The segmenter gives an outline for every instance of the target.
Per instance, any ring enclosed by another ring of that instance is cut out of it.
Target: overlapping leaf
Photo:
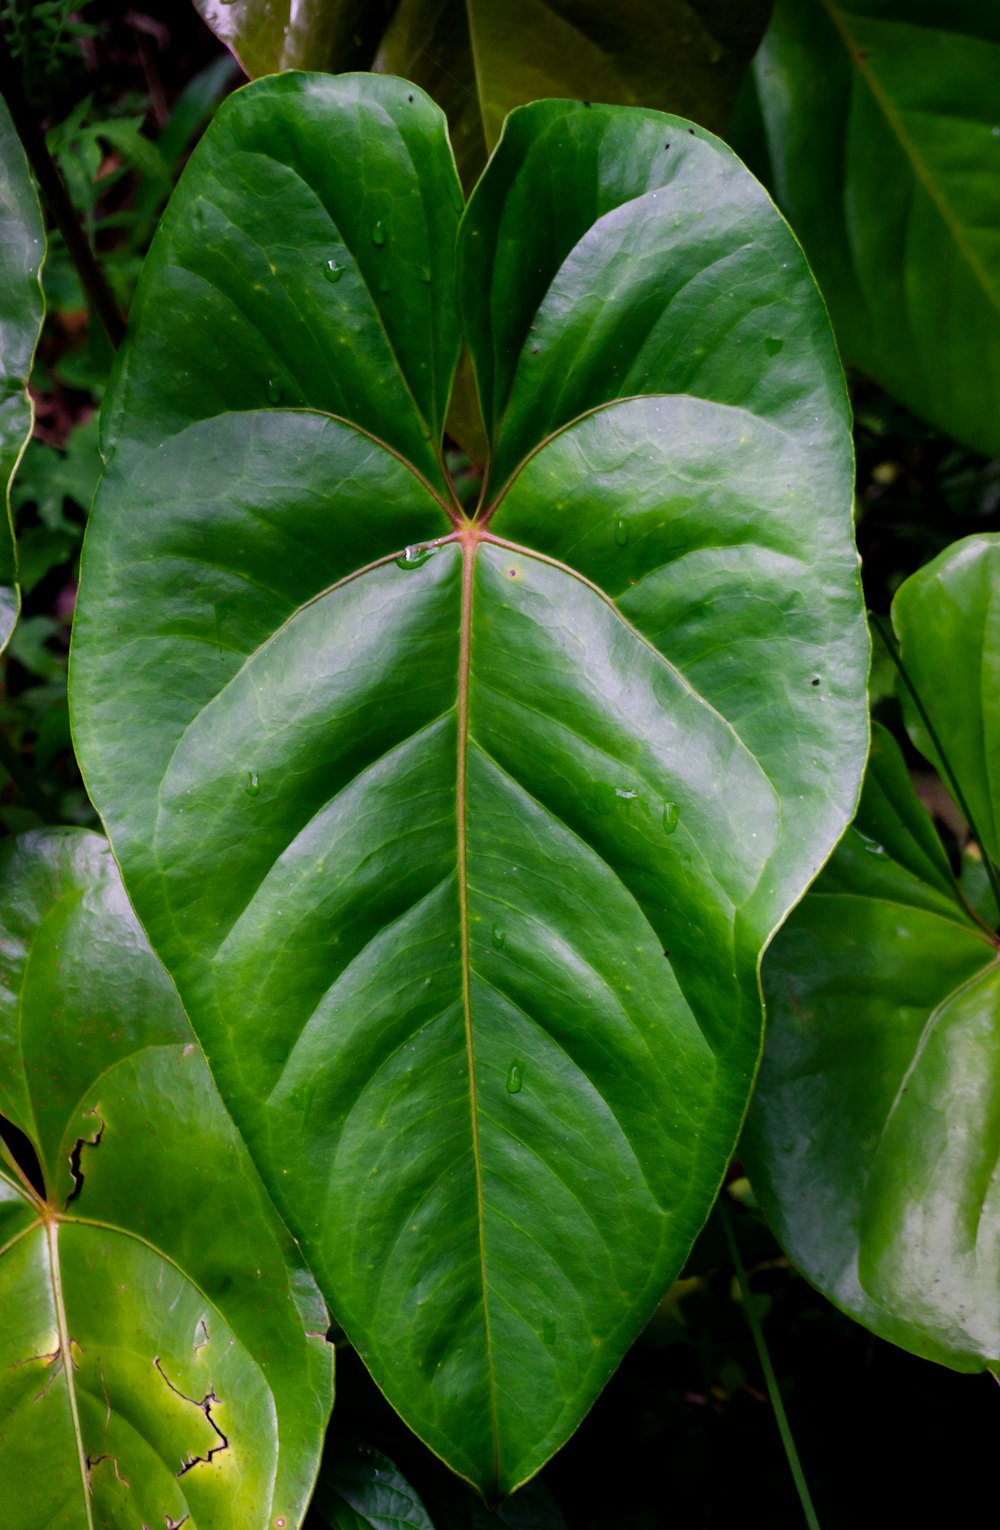
[[[325,1456],[314,1500],[315,1518],[333,1530],[436,1530],[418,1495],[396,1465],[379,1451],[361,1441],[346,1440],[336,1444]]]
[[[474,520],[452,502],[442,459],[442,425],[459,345],[455,270],[459,191],[441,114],[417,89],[391,78],[281,75],[231,97],[194,157],[152,248],[105,421],[108,468],[90,528],[73,662],[74,720],[84,768],[142,918],[178,986],[239,1125],[347,1333],[411,1427],[492,1498],[527,1478],[573,1429],[683,1260],[718,1185],[743,1112],[760,1044],[759,951],[825,857],[851,812],[867,741],[863,683],[867,652],[850,531],[851,464],[843,386],[821,304],[791,233],[727,149],[682,121],[651,112],[547,102],[516,112],[466,215],[457,249],[467,333],[494,448],[486,497]]]
[[[21,605],[17,584],[17,563],[10,509],[10,481],[32,428],[33,409],[26,387],[45,308],[39,275],[46,250],[41,212],[27,163],[5,103],[0,98],[0,494],[4,499],[0,516],[0,651],[7,644]]]
[[[5,1316],[0,1342],[0,1452],[5,1522],[24,1530],[191,1523],[235,1530],[299,1524],[312,1487],[331,1399],[331,1351],[324,1341],[324,1304],[271,1206],[217,1093],[166,975],[152,954],[129,906],[107,844],[90,832],[52,830],[7,842],[1,854],[3,982],[0,988],[0,1110],[37,1149],[45,1196],[5,1159],[0,1171],[0,1300]]]
[[[744,1140],[744,1155],[770,1222],[797,1265],[840,1306],[882,1335],[922,1355],[967,1371],[1000,1361],[1000,1202],[995,1180],[1000,1147],[1000,981],[997,935],[962,902],[934,827],[915,797],[897,746],[882,732],[876,738],[859,816],[818,883],[782,931],[764,965],[769,1022],[764,1061]],[[997,857],[992,805],[998,782],[995,722],[1000,639],[996,618],[1000,543],[985,535],[961,542],[902,586],[892,609],[906,670],[922,705],[911,717],[915,739],[951,782],[987,857]]]
[[[995,455],[1000,449],[1000,10],[974,0],[781,0],[754,66],[778,197],[812,260],[844,353],[914,411],[964,442]]]
[[[596,0],[579,0],[570,7],[547,0],[408,0],[395,6],[366,6],[355,0],[308,0],[307,5],[283,0],[195,0],[200,13],[252,76],[293,68],[336,70],[366,65],[413,80],[445,109],[463,185],[472,188],[499,137],[504,120],[512,109],[545,96],[586,98],[623,104],[662,107],[693,117],[714,131],[723,131],[737,90],[766,24],[770,0],[630,0],[613,7]]]

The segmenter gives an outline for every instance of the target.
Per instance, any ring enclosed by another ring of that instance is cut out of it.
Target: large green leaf
[[[445,109],[463,184],[472,187],[498,140],[504,119],[512,109],[543,96],[564,96],[669,108],[720,132],[725,129],[734,98],[767,22],[771,0],[628,0],[614,7],[597,0],[580,0],[571,6],[548,0],[403,0],[398,6],[366,6],[356,0],[195,0],[198,10],[252,76],[293,68],[337,70],[373,61],[361,56],[369,43],[377,70],[413,79]]]
[[[828,303],[843,352],[912,410],[981,451],[1000,452],[1000,7],[975,0],[781,0],[754,66],[778,198],[802,239]]]
[[[791,232],[723,144],[657,112],[544,103],[517,112],[467,214],[461,249],[468,332],[497,449],[490,493],[472,521],[449,498],[440,455],[443,406],[458,349],[453,272],[457,185],[442,115],[418,90],[397,79],[280,75],[231,97],[190,163],[149,257],[105,422],[109,463],[88,534],[72,671],[75,727],[85,770],[145,925],[173,975],[235,1117],[338,1316],[377,1380],[421,1437],[493,1498],[527,1478],[574,1428],[679,1267],[716,1191],[744,1109],[760,1046],[759,952],[851,816],[866,748],[866,642],[850,528],[851,461],[845,396],[821,302]],[[269,377],[292,407],[262,407]]]
[[[962,904],[934,828],[914,794],[899,749],[889,734],[877,729],[858,818],[814,888],[778,937],[763,966],[769,1027],[763,1063],[741,1151],[770,1223],[796,1265],[839,1306],[883,1336],[919,1354],[967,1371],[1000,1361],[1000,1206],[994,1175],[1000,1148],[1000,974],[997,938]],[[976,706],[953,647],[947,684],[963,692],[974,729]],[[934,577],[925,570],[902,587],[896,609],[915,610],[914,581],[928,588]],[[913,648],[936,663],[935,634],[928,627]],[[984,636],[970,610],[965,621],[969,648]]]
[[[5,103],[0,97],[0,495],[3,501],[0,511],[0,652],[7,644],[20,608],[16,555],[10,506],[10,483],[32,428],[34,410],[26,388],[45,309],[40,277],[45,253],[45,236],[40,207],[23,152]]]
[[[32,1141],[41,1167],[44,1196],[7,1159],[0,1171],[0,1451],[4,1523],[25,1530],[196,1524],[204,1530],[299,1525],[312,1488],[332,1394],[332,1351],[324,1341],[324,1304],[278,1219],[218,1096],[170,983],[137,925],[106,842],[85,831],[50,829],[7,842],[0,853],[2,980],[0,988],[0,1111]]]

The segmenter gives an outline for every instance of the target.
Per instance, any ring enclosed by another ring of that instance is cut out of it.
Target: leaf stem
[[[739,1252],[729,1212],[720,1195],[717,1208],[740,1288],[744,1312],[752,1334],[768,1392],[790,1470],[809,1530],[820,1530],[819,1524],[791,1432],[769,1354],[760,1325],[756,1318],[746,1275]]]
[[[1000,886],[995,865],[979,832],[970,809],[931,720],[912,681],[896,644],[881,618],[869,609],[868,617],[893,661],[908,691],[935,750],[949,789],[982,853],[983,862],[997,908],[1000,909]]]
[[[44,198],[66,245],[94,311],[105,330],[112,347],[116,349],[122,341],[125,326],[120,310],[83,230],[58,169],[50,153],[26,96],[6,39],[0,30],[0,90]]]

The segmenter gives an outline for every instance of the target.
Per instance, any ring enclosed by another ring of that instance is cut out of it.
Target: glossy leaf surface
[[[404,0],[396,7],[364,5],[353,0],[196,0],[197,8],[216,34],[231,47],[251,76],[297,68],[335,71],[369,64],[358,52],[370,44],[377,70],[413,79],[445,110],[463,184],[470,190],[499,138],[504,119],[512,109],[548,95],[664,108],[693,117],[713,131],[723,132],[737,91],[767,22],[770,0],[628,0],[615,7],[591,0],[568,7],[544,0]]]
[[[17,618],[21,600],[17,586],[17,563],[10,509],[10,482],[33,425],[33,408],[26,388],[44,312],[40,275],[45,252],[45,236],[40,207],[24,154],[5,103],[0,98],[0,494],[4,499],[0,512],[0,651],[5,647]]]
[[[878,729],[858,818],[819,880],[777,938],[763,965],[769,1019],[764,1059],[740,1152],[769,1221],[797,1267],[838,1305],[879,1334],[921,1355],[966,1371],[1000,1360],[1000,1199],[994,1179],[1000,1147],[1000,982],[996,937],[963,907],[932,824],[915,796],[898,745]]]
[[[780,0],[754,67],[779,201],[802,239],[828,304],[844,354],[919,415],[983,452],[1000,451],[1000,9],[971,0]]]
[[[471,521],[448,499],[439,428],[458,345],[453,277],[457,184],[441,114],[405,81],[280,76],[232,97],[192,160],[150,256],[105,424],[110,462],[91,524],[73,662],[75,727],[85,770],[146,927],[175,978],[231,1108],[337,1315],[377,1380],[417,1433],[492,1498],[528,1478],[576,1425],[682,1261],[716,1191],[744,1109],[759,1045],[758,953],[848,821],[866,746],[864,630],[850,530],[851,464],[843,389],[821,303],[789,230],[724,145],[660,114],[548,102],[519,111],[469,210],[459,246],[469,342],[488,391],[497,487]],[[199,207],[222,195],[227,215],[188,237]],[[420,180],[390,180],[404,142]],[[263,380],[281,376],[282,400],[262,408]],[[295,189],[269,162],[264,147],[299,174]],[[630,373],[617,362],[616,343],[643,361]],[[333,284],[322,273],[328,250],[344,265]],[[399,403],[404,351],[412,402]]]
[[[954,544],[904,583],[893,602],[893,621],[907,674],[921,704],[918,710],[909,691],[902,687],[907,725],[915,744],[951,785],[981,847],[995,865],[1000,864],[1000,536],[994,533],[968,537]]]
[[[44,1200],[19,1177],[9,1160],[0,1167],[0,1303],[5,1315],[0,1342],[0,1456],[5,1522],[24,1530],[190,1523],[237,1530],[301,1522],[316,1470],[332,1394],[332,1350],[324,1343],[324,1304],[272,1208],[222,1104],[175,995],[134,918],[107,844],[90,832],[52,830],[7,841],[1,853],[3,981],[0,991],[0,1110],[35,1146],[44,1180]]]

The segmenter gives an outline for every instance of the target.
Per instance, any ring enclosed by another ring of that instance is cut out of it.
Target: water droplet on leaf
[[[507,937],[506,932],[496,925],[493,925],[491,941],[493,948],[499,951],[504,949]]]
[[[255,797],[260,793],[260,782],[258,773],[254,771],[247,772],[245,791],[248,796]]]
[[[401,555],[395,560],[398,567],[405,569],[411,569],[419,567],[433,556],[434,549],[417,545],[407,547]]]
[[[629,525],[625,518],[620,516],[615,518],[614,525],[614,538],[615,542],[618,546],[623,547],[627,545],[629,538]]]
[[[678,825],[680,810],[678,805],[668,801],[664,801],[663,808],[662,822],[665,833],[669,835],[674,833]]]
[[[523,1067],[519,1062],[515,1061],[511,1065],[508,1071],[506,1082],[506,1089],[509,1094],[515,1094],[521,1091],[523,1084]]]
[[[373,242],[376,246],[381,247],[385,245],[387,237],[385,226],[382,220],[377,220],[373,226],[372,231],[372,238]]]
[[[265,391],[268,402],[274,406],[280,403],[283,395],[283,391],[280,382],[271,378],[267,378],[265,385]]]
[[[331,258],[324,262],[323,273],[327,281],[331,283],[335,283],[339,281],[343,275],[344,269],[336,260]]]

